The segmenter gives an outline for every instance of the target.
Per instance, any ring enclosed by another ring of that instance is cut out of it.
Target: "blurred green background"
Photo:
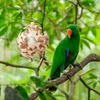
[[[77,21],[77,26],[79,27],[81,40],[80,43],[80,51],[76,60],[76,62],[78,62],[82,61],[85,57],[91,53],[95,53],[99,55],[100,55],[100,0],[70,0],[72,1],[64,0],[13,0],[0,0],[0,61],[3,61],[8,62],[12,64],[23,65],[31,66],[37,68],[38,64],[39,66],[39,61],[34,61],[38,58],[34,58],[32,63],[31,61],[20,56],[20,51],[19,51],[17,43],[16,44],[16,39],[18,35],[23,29],[26,25],[31,23],[32,21],[40,26],[43,24],[44,32],[46,31],[49,37],[49,42],[48,47],[47,47],[45,56],[47,60],[47,61],[52,62],[54,51],[59,42],[66,36],[66,28],[68,24],[73,23],[74,23],[75,13],[75,7],[72,2],[76,3],[78,8]],[[0,65],[0,100],[4,100],[4,90],[7,84],[8,86],[14,87],[18,85],[20,85],[25,88],[29,96],[32,93],[36,87],[32,81],[30,80],[30,76],[36,76],[35,72],[32,70],[21,68],[23,69],[14,68],[1,64]],[[100,92],[100,63],[94,62],[90,64],[89,64],[82,70],[73,77],[73,79],[76,79],[79,75],[88,71],[92,69],[96,69],[88,73],[82,76],[82,77],[89,86]],[[88,96],[88,91],[86,87],[85,87],[79,80],[75,86],[75,90],[74,93],[72,97],[72,100],[87,100]],[[43,63],[40,69],[39,73],[41,77],[45,77],[44,80],[47,80],[49,76],[51,64],[50,62],[50,66],[48,66],[44,63]],[[60,88],[66,92],[69,93],[70,89],[70,82],[68,81],[58,86]],[[58,90],[53,94],[57,99],[58,100],[65,100],[65,95],[61,93],[62,92]],[[91,92],[91,99],[89,100],[100,100],[100,96],[97,94],[93,92]],[[45,8],[45,13],[44,10],[44,6]],[[39,97],[38,100],[40,100]]]

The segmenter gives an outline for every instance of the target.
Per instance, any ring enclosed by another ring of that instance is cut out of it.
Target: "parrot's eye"
[[[67,32],[68,37],[71,38],[72,32],[72,30],[70,29],[68,29]]]

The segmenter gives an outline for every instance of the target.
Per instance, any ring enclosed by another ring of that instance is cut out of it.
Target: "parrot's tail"
[[[52,74],[48,80],[50,80],[48,81],[56,79],[60,77],[60,70],[57,70],[53,75]],[[48,89],[51,91],[56,91],[57,88],[53,86]]]

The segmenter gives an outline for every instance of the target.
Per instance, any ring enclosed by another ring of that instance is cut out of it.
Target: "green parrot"
[[[69,64],[72,64],[74,67],[74,62],[77,56],[79,51],[79,47],[80,37],[78,27],[74,24],[69,24],[71,25],[67,26],[67,32],[66,36],[59,44],[56,49],[54,54],[52,66],[49,80],[52,80],[57,78],[60,77],[61,72],[62,72],[67,68]]]

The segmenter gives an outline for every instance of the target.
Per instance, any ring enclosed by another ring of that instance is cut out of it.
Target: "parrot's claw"
[[[74,64],[74,67],[78,66],[81,70],[83,69],[81,65],[79,63],[75,63],[77,64]]]

